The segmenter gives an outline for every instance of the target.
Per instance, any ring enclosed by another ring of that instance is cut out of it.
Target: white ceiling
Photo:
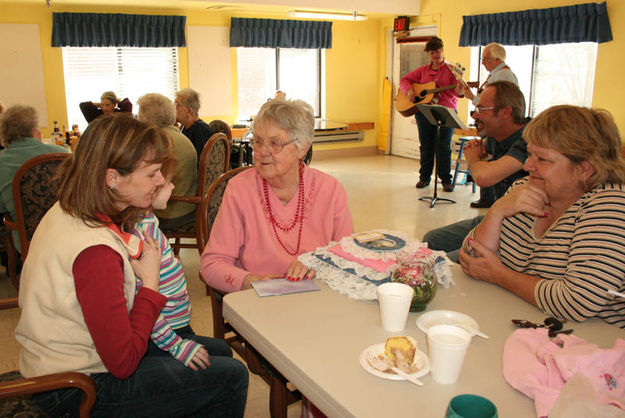
[[[49,0],[52,4],[52,8],[61,7],[65,8],[73,6],[119,6],[167,9],[185,9],[212,10],[217,12],[240,13],[249,13],[258,12],[263,14],[272,13],[284,13],[290,10],[307,10],[351,13],[355,11],[375,17],[383,17],[403,15],[419,15],[421,0],[392,0],[388,1],[378,0],[229,0],[225,2],[198,0]],[[46,0],[21,0],[22,3],[45,4]],[[0,0],[0,4],[5,1]]]

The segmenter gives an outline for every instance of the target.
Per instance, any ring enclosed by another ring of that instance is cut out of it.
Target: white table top
[[[382,329],[377,301],[363,301],[353,300],[332,290],[322,282],[317,281],[322,291],[261,298],[252,290],[227,294],[224,300],[224,317],[270,362],[329,417],[350,416],[365,417],[406,416],[440,417],[444,415],[449,400],[457,394],[474,393],[487,397],[496,405],[501,417],[535,417],[534,402],[507,384],[502,375],[502,356],[505,340],[515,329],[510,319],[524,319],[541,323],[546,316],[540,310],[497,286],[469,279],[456,264],[452,269],[457,285],[449,289],[440,288],[427,310],[446,309],[465,313],[473,317],[490,339],[474,338],[468,350],[459,381],[451,385],[441,385],[434,382],[429,374],[420,379],[425,385],[419,388],[405,381],[391,381],[371,375],[362,368],[358,359],[361,352],[370,345],[384,342],[390,335],[409,335],[415,338],[420,349],[427,353],[425,334],[417,328],[416,319],[420,313],[411,313],[405,330],[399,333],[389,333]],[[625,338],[625,330],[595,319],[580,323],[568,322],[564,328],[573,328],[576,335],[605,348],[613,345],[616,338]]]

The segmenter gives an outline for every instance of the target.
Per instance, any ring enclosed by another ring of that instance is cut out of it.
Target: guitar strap
[[[490,72],[487,78],[483,84],[479,87],[477,91],[477,95],[480,95],[483,91],[485,87],[488,83],[490,79],[491,75],[491,73]],[[510,69],[510,67],[506,65],[501,69]]]
[[[440,66],[438,70],[436,70],[432,69],[432,64],[430,64],[430,70],[432,71],[436,71],[436,77],[433,81],[435,82],[435,88],[441,87],[438,81],[441,76],[442,71],[443,67],[448,67],[446,68],[450,71],[448,66],[450,65],[447,61],[443,61],[445,62]],[[432,103],[437,104],[439,99],[439,94],[437,91],[432,99]]]

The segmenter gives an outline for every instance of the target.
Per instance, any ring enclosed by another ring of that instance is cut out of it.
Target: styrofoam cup
[[[377,293],[380,309],[381,319],[382,325],[385,330],[392,332],[402,331],[405,327],[408,314],[414,291],[410,286],[402,283],[390,282],[378,286]]]
[[[471,334],[463,329],[455,326],[447,325],[436,325],[430,327],[427,332],[427,338],[430,364],[432,376],[435,382],[443,384],[452,384],[458,381],[462,366],[471,338]]]

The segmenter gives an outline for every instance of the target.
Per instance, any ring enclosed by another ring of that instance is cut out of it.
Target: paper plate
[[[415,320],[417,325],[425,334],[431,326],[438,325],[463,325],[479,331],[479,324],[471,317],[463,313],[447,310],[435,310],[424,313]]]
[[[359,359],[361,366],[369,373],[378,377],[391,380],[406,380],[405,377],[398,375],[391,371],[389,372],[384,372],[377,369],[370,365],[367,359],[368,352],[377,355],[384,352],[385,343],[380,343],[369,346],[361,352]],[[425,353],[417,349],[417,350],[413,364],[417,366],[419,370],[409,375],[416,378],[421,377],[429,373],[430,369],[429,359]]]

